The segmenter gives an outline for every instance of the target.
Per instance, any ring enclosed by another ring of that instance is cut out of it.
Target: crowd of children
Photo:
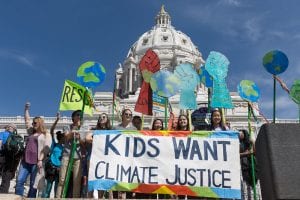
[[[12,179],[19,163],[18,174],[16,180],[15,194],[24,196],[24,184],[30,174],[30,179],[29,190],[26,197],[34,198],[38,197],[49,198],[54,184],[54,193],[56,198],[66,197],[81,198],[93,198],[93,192],[87,192],[89,162],[91,154],[93,141],[93,130],[109,130],[113,129],[120,130],[139,130],[143,129],[141,117],[132,115],[131,109],[123,109],[121,116],[121,123],[113,127],[108,115],[105,113],[100,114],[95,127],[92,127],[85,138],[81,138],[79,130],[81,125],[82,115],[81,111],[77,110],[72,113],[72,124],[63,128],[63,130],[55,132],[56,126],[61,117],[58,112],[49,133],[45,127],[43,118],[39,117],[34,117],[30,125],[29,106],[28,102],[25,106],[25,122],[28,134],[24,154],[11,162],[6,162],[10,167],[8,181],[2,174],[2,183],[0,189],[1,193],[8,193],[10,179]],[[250,152],[252,144],[249,140],[248,133],[244,130],[240,130],[241,158],[242,174],[245,180],[246,186],[251,186],[251,178],[247,172],[249,172],[249,156],[254,152]],[[150,194],[138,194],[127,192],[99,191],[98,192],[98,198],[119,198],[123,199],[128,198],[154,198],[158,197]],[[192,130],[188,115],[180,114],[175,122],[172,116],[169,121],[169,130],[187,131]],[[223,121],[221,110],[215,108],[211,113],[211,123],[208,129],[215,131],[225,131],[230,129]],[[75,152],[73,156],[72,174],[67,187],[66,180],[71,150],[73,141],[76,141]],[[6,127],[5,133],[0,133],[0,145],[2,146],[6,141],[7,135],[16,130],[15,126],[11,125]],[[164,130],[164,120],[157,118],[152,123],[151,130]]]

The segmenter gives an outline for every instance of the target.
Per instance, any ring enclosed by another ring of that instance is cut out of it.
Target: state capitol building
[[[200,50],[185,33],[175,29],[172,25],[169,13],[165,11],[163,5],[155,18],[155,24],[151,29],[142,34],[134,44],[132,44],[124,61],[117,68],[115,76],[116,80],[116,88],[119,98],[119,106],[120,110],[127,108],[131,109],[134,115],[142,115],[139,113],[134,112],[135,103],[137,102],[142,81],[142,77],[139,68],[139,62],[149,48],[155,51],[159,58],[161,68],[173,72],[176,66],[185,62],[191,63],[196,69],[205,63]],[[248,113],[248,105],[246,101],[242,100],[237,92],[230,92],[231,97],[234,108],[230,109],[225,109],[225,114],[226,118],[230,123],[232,129],[248,129],[248,123],[247,119]],[[107,113],[112,119],[112,106],[113,92],[96,92],[94,96],[94,102],[96,106],[93,117],[85,116],[85,122],[91,127],[96,125],[99,114],[103,112]],[[26,134],[24,116],[8,117],[1,116],[0,119],[0,129],[10,123],[15,123],[20,134]],[[201,82],[197,88],[197,103],[199,108],[208,106],[208,90]],[[178,94],[168,99],[176,116],[185,111],[179,109],[179,96]],[[154,112],[154,116],[145,116],[144,123],[144,128],[149,128],[152,123],[153,119],[157,117],[163,119],[165,114],[162,112]],[[265,122],[256,109],[255,113],[258,117],[258,122],[252,121],[252,128],[256,135],[260,126]],[[71,117],[61,117],[56,129],[62,129],[63,126],[71,123]],[[49,130],[56,117],[42,116]],[[115,111],[114,116],[114,125],[118,124],[121,118]],[[254,105],[258,108],[258,104]]]

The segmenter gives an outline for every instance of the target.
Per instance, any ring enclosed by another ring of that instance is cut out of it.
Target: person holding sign
[[[152,129],[150,130],[159,130],[157,131],[162,130],[163,130],[163,126],[164,128],[163,124],[163,120],[161,119],[156,118],[153,122],[152,125]]]
[[[187,116],[182,114],[180,115],[179,115],[178,119],[177,126],[176,130],[183,131],[189,131],[190,129],[189,124],[189,120]]]
[[[220,110],[216,108],[217,109],[213,109],[211,113],[211,118],[210,122],[211,120],[210,130],[215,131],[226,131],[230,129],[223,123],[222,114],[221,110]]]
[[[81,119],[80,121],[81,110],[77,110],[72,113],[72,121],[73,123],[69,126],[63,128],[64,136],[65,140],[63,154],[61,163],[61,167],[59,177],[59,183],[57,188],[56,197],[56,198],[60,198],[62,194],[63,188],[64,186],[65,188],[65,179],[69,161],[72,146],[72,142],[74,139],[78,141],[80,141],[76,143],[76,150],[74,154],[74,163],[72,167],[73,175],[73,194],[72,192],[73,198],[79,198],[80,196],[81,183],[82,173],[82,163],[81,165],[82,152],[84,147],[83,143],[85,141],[81,140],[79,131],[80,125]]]
[[[114,127],[114,129],[119,130],[137,130],[136,127],[133,126],[132,121],[132,111],[129,109],[127,108],[122,111],[121,119],[122,117],[122,122],[118,125]]]
[[[242,174],[242,179],[243,177],[242,184],[242,195],[245,195],[241,197],[244,199],[251,199],[251,193],[253,185],[253,181],[251,164],[251,154],[253,154],[255,150],[254,145],[254,141],[253,141],[249,138],[249,134],[247,130],[243,129],[239,130],[240,150],[240,158]],[[253,151],[251,150],[251,146],[253,147]],[[254,181],[257,182],[257,180]]]
[[[100,114],[98,119],[97,122],[96,127],[95,127],[90,130],[110,130],[112,129],[111,122],[107,114],[105,113],[101,113],[103,114]],[[92,133],[90,133],[86,136],[86,140],[91,139],[92,139]]]
[[[142,126],[142,120],[140,116],[135,115],[134,117],[133,115],[132,122],[133,126],[136,127],[137,130],[141,130]]]
[[[137,130],[132,124],[132,111],[129,109],[127,108],[123,110],[122,113],[121,118],[122,116],[122,122],[118,125],[114,127],[114,129],[119,130]],[[119,192],[118,194],[118,198],[121,199],[126,199],[126,192]]]
[[[111,130],[112,128],[110,120],[107,114],[105,113],[101,113],[103,114],[100,114],[98,119],[96,127],[95,127],[90,130]],[[86,157],[87,163],[87,170],[89,167],[89,162],[91,154],[93,139],[93,132],[89,132],[86,137],[87,149],[87,153]],[[102,190],[98,190],[98,197],[99,199],[103,199],[104,195],[104,191]],[[111,191],[109,191],[109,199],[113,199],[113,192]],[[90,199],[92,197],[92,193],[90,193],[89,195]]]

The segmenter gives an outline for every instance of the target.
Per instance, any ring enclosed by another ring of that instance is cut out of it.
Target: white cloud
[[[253,41],[257,41],[260,38],[261,34],[261,29],[259,25],[259,20],[257,18],[254,18],[247,20],[244,25],[246,35],[247,35],[249,39]]]
[[[289,97],[288,95],[282,95],[276,97],[276,118],[286,118],[293,119],[297,118],[298,111],[297,106]],[[267,113],[269,114],[268,117],[272,116],[272,115],[273,111],[273,98],[271,97],[267,98],[269,99],[264,99],[264,101],[260,102],[260,108],[262,112],[267,111],[272,112],[272,113]]]
[[[34,69],[33,61],[26,57],[21,55],[12,55],[12,57],[13,57],[18,61],[23,64],[31,67]]]
[[[224,0],[220,1],[222,3],[220,4],[225,4],[238,7],[242,5],[241,1],[237,0]]]
[[[300,40],[300,34],[298,33],[293,36],[293,38],[297,40]]]
[[[273,37],[281,39],[285,39],[287,37],[286,33],[282,32],[282,31],[273,30],[266,33],[267,34],[271,37]]]
[[[0,49],[0,57],[7,58],[15,61],[21,64],[27,68],[36,72],[39,72],[46,76],[50,76],[50,74],[47,70],[42,67],[37,66],[34,62],[33,56],[29,55],[25,55],[20,53],[18,53],[15,51],[8,50],[4,49]]]

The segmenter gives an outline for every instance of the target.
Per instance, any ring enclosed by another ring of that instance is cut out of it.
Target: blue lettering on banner
[[[110,167],[110,163],[107,163],[103,161],[99,161],[96,165],[95,170],[95,178],[98,179],[102,179],[113,180],[122,182],[135,183],[157,184],[158,184],[157,180],[158,174],[157,169],[158,171],[158,167],[154,166],[145,166],[141,167],[135,166],[125,166],[117,164],[116,169],[114,170],[113,171]]]
[[[108,152],[110,148],[116,155],[120,155],[119,151],[117,149],[112,143],[123,134],[119,134],[115,136],[114,136],[112,140],[110,140],[111,135],[106,135],[105,150],[105,155],[108,155]]]
[[[210,158],[214,160],[219,160],[218,155],[218,146],[222,146],[223,157],[222,159],[223,161],[227,161],[227,146],[225,145],[231,145],[230,141],[214,141],[210,142],[205,140],[198,141],[200,140],[192,140],[192,138],[187,138],[186,141],[182,139],[179,139],[173,136],[172,140],[174,149],[175,159],[179,159],[182,158],[185,160],[189,159],[190,160],[195,160],[195,158],[198,160],[209,160]],[[203,156],[202,154],[201,152],[203,152]]]
[[[124,147],[120,147],[120,145],[117,146],[117,145],[113,143],[116,142],[118,138],[119,139],[122,134],[112,135],[106,135],[105,142],[104,155],[108,155],[111,153],[115,153],[113,154],[122,156],[120,152],[124,152],[124,156],[127,157],[131,156],[134,157],[141,157],[145,155],[146,154],[150,157],[155,157],[159,156],[160,152],[160,150],[156,145],[160,142],[158,138],[153,138],[146,140],[144,138],[138,137],[126,137]],[[132,155],[129,154],[132,153]],[[123,149],[125,150],[120,150]]]
[[[231,144],[230,141],[218,141],[218,144],[222,144],[223,148],[223,160],[226,161],[227,161],[227,150],[226,145],[230,145]]]
[[[154,152],[148,151],[147,150],[147,154],[148,156],[154,158],[152,157],[156,157],[160,154],[160,150],[157,146],[156,147],[154,143],[159,143],[159,140],[156,138],[151,138],[153,139],[149,139],[148,142],[149,146],[153,148]]]
[[[170,185],[183,185],[198,186],[203,187],[204,181],[205,179],[207,183],[207,187],[222,188],[231,188],[231,186],[230,185],[226,185],[230,180],[231,182],[230,178],[224,177],[230,175],[230,171],[224,170],[218,170],[204,169],[182,168],[176,164],[174,174],[175,176],[173,181],[168,178],[165,179],[165,182]]]
[[[145,152],[145,143],[143,139],[136,137],[134,137],[134,144],[133,153],[133,157],[139,157],[143,156],[143,155]],[[139,152],[137,151],[140,150]]]

